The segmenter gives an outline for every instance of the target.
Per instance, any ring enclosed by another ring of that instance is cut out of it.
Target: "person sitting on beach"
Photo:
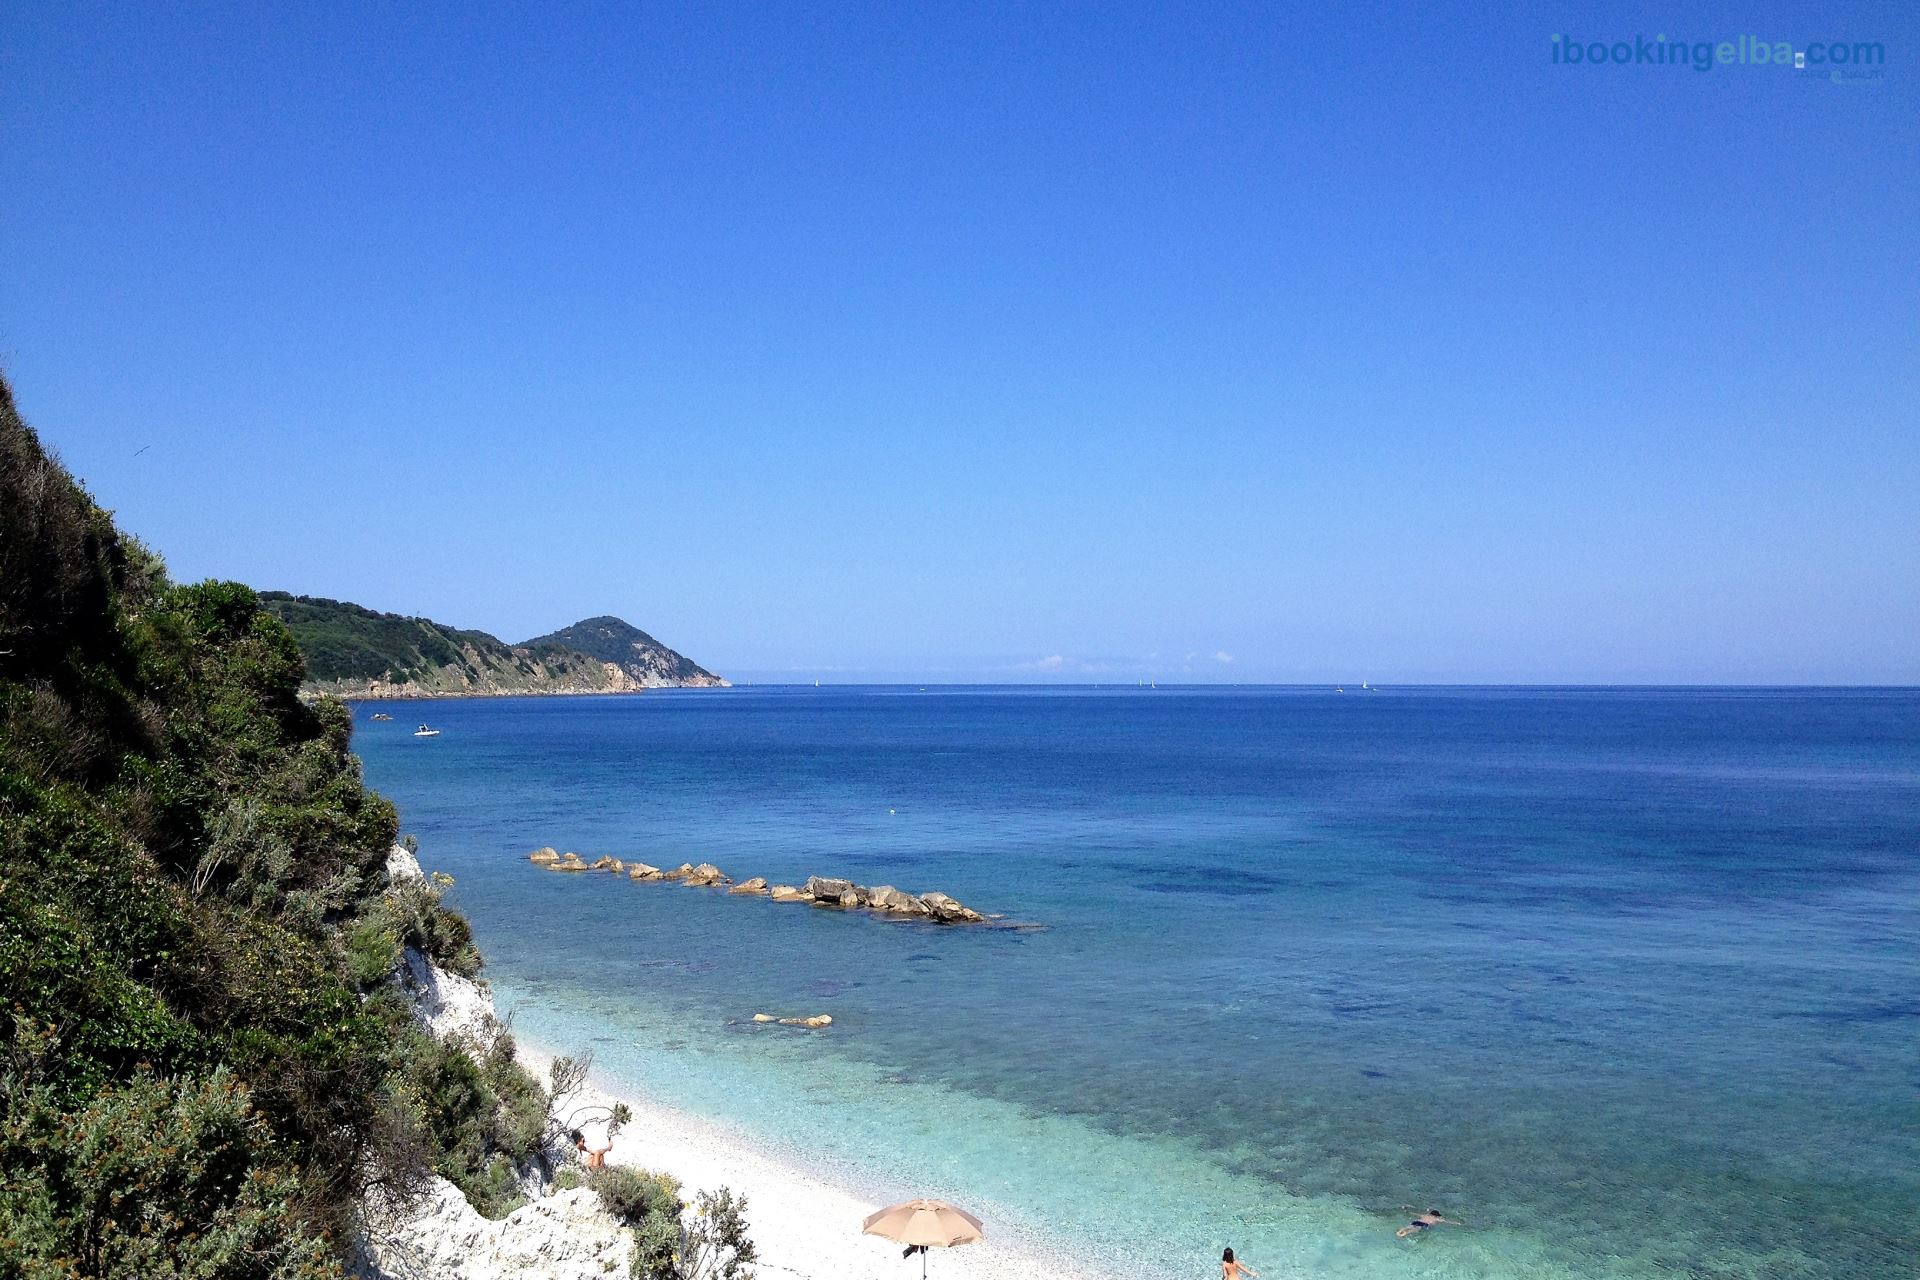
[[[1429,1208],[1426,1212],[1413,1218],[1408,1225],[1399,1228],[1396,1232],[1397,1238],[1405,1238],[1417,1235],[1435,1225],[1443,1224],[1452,1225],[1465,1225],[1464,1223],[1441,1216],[1437,1209]]]
[[[570,1131],[569,1135],[577,1149],[582,1155],[585,1167],[590,1170],[604,1168],[606,1155],[613,1149],[611,1142],[600,1148],[589,1148],[582,1132],[578,1129]]]
[[[1259,1273],[1249,1266],[1236,1260],[1234,1251],[1230,1246],[1224,1249],[1221,1265],[1222,1280],[1239,1280],[1243,1277],[1251,1277],[1257,1279]]]

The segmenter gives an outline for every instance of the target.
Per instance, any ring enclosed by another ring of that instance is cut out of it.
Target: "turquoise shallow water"
[[[413,740],[408,721],[360,725],[369,783],[395,797],[429,864],[455,873],[501,997],[536,1041],[595,1048],[600,1064],[884,1196],[933,1185],[1133,1276],[1206,1276],[1223,1243],[1280,1276],[1880,1277],[1914,1272],[1920,1173],[1920,696],[1912,692],[1457,690],[1379,692],[802,689],[421,704],[443,737]],[[1048,927],[1037,932],[937,930],[661,886],[541,873],[523,860],[539,844],[797,880],[810,871],[929,889]],[[1408,1244],[1391,1235],[1416,1201],[1474,1224]],[[835,1014],[827,1033],[767,1030],[745,1020],[755,1011]]]

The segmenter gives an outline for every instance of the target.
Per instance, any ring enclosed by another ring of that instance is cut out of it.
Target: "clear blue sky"
[[[1401,15],[1244,7],[731,5],[178,7],[15,3],[0,26],[0,357],[31,422],[181,577],[220,576],[426,615],[518,640],[594,613],[617,613],[736,678],[1920,682],[1920,22],[1912,5],[1408,6]],[[1887,60],[1877,84],[1837,84],[1779,69],[1553,66],[1550,36],[1612,40],[1659,33],[1690,39],[1880,40]]]

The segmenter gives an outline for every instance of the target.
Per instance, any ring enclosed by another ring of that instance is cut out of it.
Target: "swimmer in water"
[[[1461,1222],[1443,1217],[1437,1209],[1430,1208],[1425,1212],[1415,1217],[1407,1225],[1400,1228],[1395,1233],[1398,1238],[1415,1237],[1433,1226],[1442,1224],[1453,1225],[1466,1225]]]
[[[1243,1277],[1251,1277],[1257,1280],[1258,1274],[1254,1269],[1236,1260],[1233,1249],[1229,1247],[1224,1250],[1221,1265],[1222,1280],[1239,1280]]]

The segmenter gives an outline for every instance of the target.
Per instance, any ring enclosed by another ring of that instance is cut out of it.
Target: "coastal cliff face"
[[[585,1187],[559,1191],[529,1203],[496,1221],[481,1216],[453,1184],[436,1177],[418,1204],[405,1216],[375,1229],[359,1242],[349,1273],[357,1280],[601,1280],[630,1274],[631,1234],[606,1212],[593,1191]]]
[[[484,632],[456,629],[422,618],[382,613],[346,602],[270,591],[261,595],[262,604],[290,628],[307,662],[308,691],[352,698],[398,698],[477,695],[630,693],[657,687],[727,687],[727,682],[618,618],[599,617],[520,645],[509,645]]]
[[[587,1187],[557,1188],[536,1162],[515,1171],[526,1203],[497,1219],[482,1215],[454,1183],[437,1176],[428,1179],[418,1198],[398,1210],[373,1196],[366,1205],[361,1231],[349,1252],[348,1274],[355,1280],[596,1280],[629,1274],[632,1234],[608,1213],[594,1191]],[[445,969],[415,948],[407,948],[392,980],[422,1029],[439,1041],[476,1046],[493,1041],[501,1027],[487,984]],[[389,852],[386,869],[390,884],[428,884],[415,856],[397,845]]]
[[[479,970],[469,925],[442,903],[435,881],[395,881],[383,864],[398,832],[394,806],[363,788],[346,707],[299,697],[305,667],[293,636],[241,583],[173,583],[158,556],[121,530],[24,423],[0,377],[0,1041],[0,1275],[138,1280],[179,1276],[338,1280],[341,1248],[375,1192],[405,1203],[439,1174],[486,1211],[507,1215],[525,1195],[505,1175],[542,1151],[548,1093],[510,1059],[480,1060],[415,1028],[389,979],[409,947],[453,978]]]
[[[393,804],[363,788],[347,707],[301,696],[307,668],[293,634],[250,588],[231,582],[173,583],[157,555],[123,532],[22,421],[0,376],[0,1045],[0,1277],[262,1277],[339,1280],[347,1242],[364,1233],[372,1250],[406,1222],[425,1221],[386,1274],[411,1280],[595,1280],[621,1272],[639,1237],[594,1205],[601,1192],[554,1190],[560,1081],[548,1088],[522,1067],[476,976],[482,963],[466,921],[441,901],[448,878],[425,876],[402,848]],[[498,641],[370,615],[399,633],[424,669],[466,663]],[[679,1237],[682,1206],[661,1196],[639,1217],[663,1248]],[[576,655],[591,679],[615,681],[598,660]]]

